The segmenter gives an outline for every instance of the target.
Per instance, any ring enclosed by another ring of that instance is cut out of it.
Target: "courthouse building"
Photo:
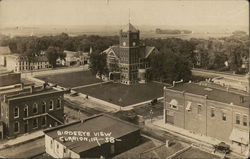
[[[112,80],[117,80],[124,84],[132,84],[140,82],[141,83],[145,83],[147,79],[147,71],[150,67],[149,57],[153,54],[158,52],[158,50],[154,47],[142,45],[140,42],[140,31],[134,27],[130,22],[129,24],[125,26],[121,31],[120,29],[119,41],[119,45],[112,46],[104,51],[102,52],[106,54],[107,54],[107,65],[110,72],[109,73],[109,79]]]
[[[242,153],[248,150],[247,146],[249,145],[249,118],[248,114],[249,110],[249,97],[247,93],[240,93],[232,92],[227,89],[218,88],[214,87],[208,87],[207,83],[180,83],[168,88],[164,87],[164,123],[188,130],[196,134],[212,137],[230,144],[235,148],[241,149]]]
[[[10,138],[18,136],[18,135],[30,132],[49,127],[59,125],[64,123],[63,114],[64,109],[63,104],[63,99],[64,91],[59,91],[45,85],[43,86],[35,86],[32,84],[27,85],[19,84],[12,88],[6,89],[0,91],[0,118],[2,125],[2,130],[0,133],[4,137]]]

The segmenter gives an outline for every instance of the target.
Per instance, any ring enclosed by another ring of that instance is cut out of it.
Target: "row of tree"
[[[90,36],[84,35],[72,37],[67,35],[66,33],[62,33],[62,34],[54,36],[48,36],[38,37],[34,36],[24,37],[19,36],[19,37],[10,38],[7,36],[3,36],[0,41],[0,45],[5,46],[9,46],[10,49],[12,53],[15,53],[23,55],[29,57],[30,61],[34,56],[39,56],[45,52],[45,54],[49,60],[50,64],[54,67],[56,66],[56,59],[61,58],[61,59],[65,58],[65,54],[63,54],[63,50],[88,52],[91,48],[94,50],[98,51],[103,50],[107,48],[113,44],[118,42],[118,37],[116,36],[109,36],[105,37],[93,35]]]

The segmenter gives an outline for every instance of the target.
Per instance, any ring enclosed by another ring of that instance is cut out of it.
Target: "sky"
[[[245,26],[249,26],[249,3],[245,0],[2,0],[0,3],[0,27],[26,26],[49,25],[61,25],[65,26],[80,25],[123,25],[128,23],[129,19],[133,24],[140,25],[150,25],[193,26],[204,25],[208,26],[210,25],[227,26],[231,25],[235,26],[240,25]]]

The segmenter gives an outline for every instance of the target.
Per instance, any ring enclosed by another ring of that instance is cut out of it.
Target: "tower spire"
[[[130,7],[129,10],[129,25],[130,23],[130,19],[131,21],[130,17],[131,19],[130,14]]]

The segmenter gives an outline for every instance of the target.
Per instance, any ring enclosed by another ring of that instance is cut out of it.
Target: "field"
[[[108,102],[122,106],[126,106],[154,99],[155,98],[162,97],[163,95],[163,89],[164,85],[152,82],[151,83],[143,84],[130,85],[126,85],[115,83],[108,83],[87,87],[78,89],[74,89],[77,91],[94,97]]]
[[[58,74],[43,76],[37,76],[36,78],[40,79],[44,81],[47,81],[54,84],[58,84],[60,86],[70,88],[74,87],[79,86],[85,85],[92,84],[100,82],[103,82],[99,79],[98,79],[93,75],[92,75],[90,71],[79,71],[77,72],[72,72],[68,73]]]

